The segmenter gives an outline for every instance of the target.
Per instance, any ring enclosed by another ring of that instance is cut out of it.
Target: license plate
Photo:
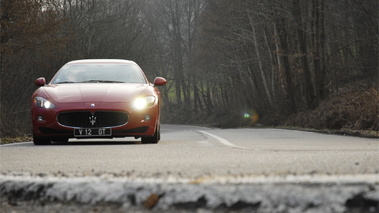
[[[111,136],[111,128],[99,128],[95,129],[91,128],[89,129],[74,129],[74,137],[96,137],[107,136]]]

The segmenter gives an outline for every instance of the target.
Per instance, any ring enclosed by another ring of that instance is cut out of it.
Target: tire
[[[149,137],[142,137],[141,140],[142,144],[157,144],[159,142],[160,138],[160,125],[157,125],[156,131],[155,132],[153,136]]]
[[[51,140],[48,138],[33,136],[33,141],[35,145],[49,145],[51,144]]]

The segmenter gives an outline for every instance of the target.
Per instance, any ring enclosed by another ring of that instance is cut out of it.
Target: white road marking
[[[197,132],[199,132],[203,134],[207,135],[215,139],[224,145],[227,146],[234,148],[243,149],[247,149],[244,147],[238,146],[232,143],[225,139],[213,134],[209,133],[205,131],[197,130]]]

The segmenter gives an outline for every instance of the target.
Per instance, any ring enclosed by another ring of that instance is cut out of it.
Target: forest
[[[168,84],[161,88],[163,102],[162,123],[194,124],[209,125],[227,128],[249,126],[293,126],[305,128],[342,130],[347,129],[379,132],[378,60],[379,56],[378,0],[372,0],[192,0],[0,0],[1,48],[0,68],[1,112],[1,137],[27,135],[31,134],[30,97],[36,88],[33,83],[36,78],[43,76],[49,81],[59,68],[69,61],[79,59],[108,58],[133,60],[140,65],[151,82],[157,75],[167,79]]]

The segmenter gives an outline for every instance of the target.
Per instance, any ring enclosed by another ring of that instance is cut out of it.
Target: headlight
[[[54,104],[42,97],[36,97],[34,100],[35,107],[36,106],[42,108],[48,109],[52,109],[56,107]]]
[[[154,105],[155,101],[155,97],[153,96],[147,96],[145,97],[140,97],[135,99],[132,104],[132,107],[137,110],[142,110],[146,108],[147,107]]]

